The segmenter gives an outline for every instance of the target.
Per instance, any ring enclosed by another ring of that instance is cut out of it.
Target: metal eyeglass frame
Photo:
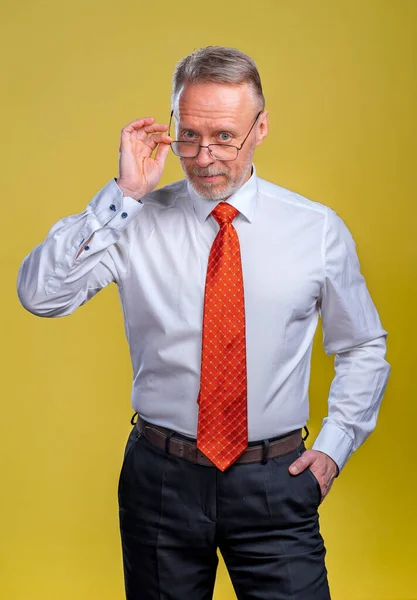
[[[210,144],[206,146],[201,145],[196,142],[175,140],[175,142],[179,142],[183,144],[189,144],[195,146],[199,148],[195,156],[185,157],[179,157],[184,158],[193,158],[197,157],[202,147],[203,148],[207,148],[210,154],[215,160],[226,161],[232,162],[238,158],[238,153],[242,148],[245,142],[248,138],[260,115],[262,114],[263,110],[261,110],[257,115],[248,133],[244,139],[239,147],[233,145],[227,144]],[[214,156],[211,147],[216,146],[233,148],[237,151],[235,159],[220,159]],[[170,116],[168,134],[170,137],[170,129],[174,110],[172,110]],[[174,152],[171,142],[171,149],[176,156],[180,156]]]

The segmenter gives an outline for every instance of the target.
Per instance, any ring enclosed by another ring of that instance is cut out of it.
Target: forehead
[[[248,84],[237,85],[212,83],[199,83],[185,85],[179,95],[175,112],[179,117],[182,124],[217,123],[225,120],[232,124],[250,118],[256,109],[253,91]]]

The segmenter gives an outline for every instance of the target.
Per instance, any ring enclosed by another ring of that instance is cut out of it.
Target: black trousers
[[[305,450],[304,443],[295,452],[261,463],[235,465],[223,472],[214,467],[195,465],[183,459],[174,457],[155,447],[134,426],[128,440],[120,476],[118,494],[126,595],[127,600],[208,600],[212,598],[218,560],[217,547],[223,555],[238,600],[330,600],[325,563],[325,549],[320,532],[317,509],[321,499],[319,484],[309,469],[296,476],[289,475],[288,466]]]

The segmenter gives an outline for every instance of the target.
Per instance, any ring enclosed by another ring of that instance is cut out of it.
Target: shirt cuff
[[[96,195],[89,204],[89,206],[97,218],[102,227],[106,226],[117,231],[121,231],[134,219],[144,206],[142,200],[136,200],[128,196],[123,196],[122,191],[117,184],[113,177]]]
[[[336,425],[326,420],[312,447],[313,450],[321,451],[331,457],[337,465],[340,473],[353,451],[353,441],[346,432]]]

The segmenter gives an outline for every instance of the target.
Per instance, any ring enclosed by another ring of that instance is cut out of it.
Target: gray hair
[[[254,60],[242,52],[234,48],[215,46],[207,46],[197,50],[180,60],[176,66],[173,76],[173,81],[171,103],[173,109],[178,96],[184,85],[204,82],[239,85],[247,83],[251,86],[259,103],[261,111],[265,106],[265,99],[263,94],[260,76]]]

